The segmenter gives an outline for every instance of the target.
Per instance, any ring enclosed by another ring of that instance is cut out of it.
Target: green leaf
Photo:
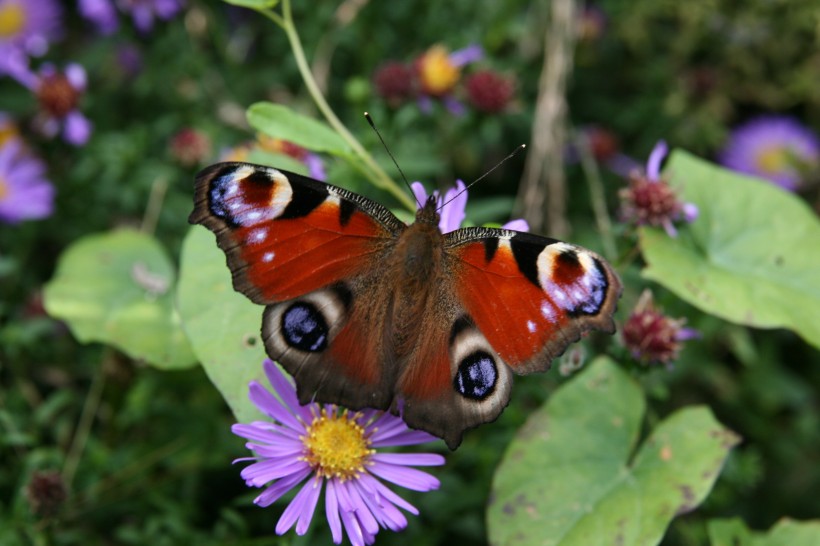
[[[350,155],[350,149],[347,143],[333,130],[324,123],[298,113],[283,105],[264,102],[260,102],[252,105],[247,112],[248,121],[254,128],[271,137],[289,141],[309,150],[343,156]]]
[[[666,172],[679,189],[682,199],[695,203],[700,211],[699,217],[675,239],[658,230],[647,228],[640,229],[641,246],[648,265],[643,274],[704,311],[737,323],[763,328],[785,327],[795,331],[814,346],[820,347],[820,284],[818,274],[820,270],[820,223],[814,213],[797,197],[769,183],[727,171],[684,152],[677,151],[672,154]]]
[[[711,546],[815,546],[820,544],[820,520],[802,521],[797,521],[789,519],[782,519],[775,524],[768,533],[760,533],[749,530],[741,519],[737,518],[709,520],[708,530]]]
[[[494,477],[488,515],[488,531],[493,545],[521,545],[586,546],[600,544],[654,545],[660,541],[670,521],[677,515],[691,511],[705,498],[720,471],[729,450],[738,440],[734,434],[720,425],[705,406],[679,410],[660,423],[630,461],[640,431],[645,405],[641,389],[628,375],[609,359],[599,358],[581,375],[558,390],[543,408],[533,414],[510,445]]]
[[[271,8],[275,6],[279,3],[279,0],[223,0],[228,4],[255,9],[262,9]]]
[[[239,421],[248,422],[260,418],[259,411],[248,401],[248,383],[252,380],[264,381],[262,364],[265,354],[260,335],[263,307],[254,304],[246,297],[233,289],[230,271],[226,264],[225,254],[217,247],[213,234],[201,226],[193,226],[183,241],[178,298],[183,325],[194,350],[210,379],[220,392]]]
[[[46,285],[44,293],[45,307],[51,316],[64,320],[78,339],[83,342],[97,341],[115,346],[133,358],[142,359],[155,366],[166,369],[189,367],[197,362],[180,324],[180,319],[173,302],[175,274],[171,261],[158,241],[147,234],[124,229],[103,234],[87,236],[74,243],[61,256],[53,279]]]

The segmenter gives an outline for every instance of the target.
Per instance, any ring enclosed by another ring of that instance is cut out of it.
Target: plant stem
[[[293,23],[290,0],[282,0],[282,17],[270,10],[258,10],[281,27],[287,35],[297,66],[309,93],[317,107],[328,122],[348,144],[358,159],[363,163],[366,168],[364,172],[374,184],[394,195],[400,202],[411,210],[415,210],[415,203],[407,193],[388,176],[338,118],[328,104],[313,76],[306,58],[296,27]]]
[[[100,402],[105,381],[105,371],[106,363],[113,353],[111,349],[105,349],[101,362],[97,368],[93,377],[74,436],[73,440],[65,461],[62,474],[66,487],[70,489],[93,423]]]
[[[616,259],[617,250],[610,217],[607,210],[604,191],[599,169],[590,149],[588,139],[577,131],[572,134],[575,147],[578,151],[581,164],[590,192],[592,206],[598,228],[601,234],[605,257],[611,261]]]

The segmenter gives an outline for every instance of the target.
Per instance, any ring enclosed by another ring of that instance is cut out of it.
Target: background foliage
[[[251,141],[272,117],[300,114],[321,120],[298,72],[286,36],[271,22],[249,10],[210,0],[189,0],[182,13],[142,34],[122,19],[119,32],[103,37],[78,15],[75,2],[63,1],[65,34],[45,57],[58,65],[77,61],[88,70],[88,90],[81,104],[95,131],[83,148],[43,138],[29,128],[38,106],[30,91],[8,77],[0,78],[0,109],[14,117],[23,135],[46,163],[58,196],[53,216],[0,229],[0,450],[0,544],[323,544],[331,537],[317,521],[306,538],[272,533],[283,505],[259,509],[230,461],[246,454],[241,440],[229,432],[235,417],[255,418],[242,397],[220,396],[220,389],[242,390],[248,378],[229,373],[231,362],[260,361],[263,350],[244,334],[256,330],[261,311],[223,286],[228,271],[209,234],[188,228],[193,175],[229,149]],[[701,207],[701,217],[672,241],[659,229],[614,227],[620,257],[614,260],[626,287],[617,318],[622,325],[646,285],[670,317],[683,317],[702,337],[687,343],[673,367],[639,364],[616,338],[593,337],[583,343],[587,356],[607,351],[619,364],[605,363],[624,391],[613,403],[634,404],[631,436],[615,469],[640,467],[642,441],[688,411],[737,435],[735,448],[708,446],[728,458],[710,493],[696,511],[687,510],[640,545],[817,544],[817,523],[794,523],[820,518],[820,356],[817,351],[817,186],[808,184],[796,196],[722,170],[679,152],[666,171],[683,196]],[[479,177],[520,143],[529,141],[550,2],[460,0],[437,5],[406,2],[293,2],[294,21],[333,111],[391,176],[396,173],[360,112],[370,111],[407,177],[439,187]],[[732,2],[725,0],[678,2],[603,0],[594,6],[603,15],[601,30],[578,40],[567,97],[572,126],[604,126],[617,140],[619,152],[641,163],[658,139],[712,161],[734,125],[757,113],[786,113],[820,129],[820,21],[815,0]],[[406,495],[421,511],[403,534],[379,533],[379,544],[504,543],[514,523],[490,501],[508,486],[505,450],[530,449],[526,433],[580,392],[584,380],[604,368],[600,362],[568,380],[566,359],[547,374],[517,379],[511,404],[496,423],[469,432],[461,449],[447,456],[439,492]],[[371,79],[385,60],[411,61],[437,42],[455,50],[478,42],[486,52],[480,64],[515,80],[515,96],[502,112],[453,115],[438,103],[427,116],[412,99],[395,107],[380,97]],[[507,221],[525,160],[521,153],[472,188],[468,219],[477,223]],[[299,134],[279,135],[323,154],[329,180],[401,209],[396,197],[370,183],[334,135],[298,142]],[[577,164],[567,164],[571,241],[602,251],[584,173]],[[36,513],[29,491],[35,473],[58,470],[69,492],[52,514]],[[701,274],[715,259],[735,266],[714,286],[709,306],[685,294],[687,273]],[[128,252],[138,252],[162,288],[149,299],[119,290],[134,279]],[[209,139],[209,150],[190,160],[172,145],[181,131],[191,129]],[[601,167],[606,201],[614,216],[624,179]],[[591,394],[576,401],[568,417],[584,418],[599,401]],[[567,434],[565,444],[546,448],[554,458],[579,447],[580,435]],[[102,316],[107,328],[83,329],[74,314]],[[150,327],[167,336],[148,352],[139,341]],[[552,470],[527,468],[548,493]],[[788,288],[788,298],[777,289],[760,296],[765,280]],[[772,248],[788,256],[783,269],[769,259]],[[105,305],[109,288],[122,297],[115,307]],[[583,483],[569,492],[592,495],[593,485]],[[740,285],[742,296],[721,297]],[[288,107],[272,111],[263,101]],[[123,63],[126,51],[139,62]],[[131,319],[140,312],[147,326]]]

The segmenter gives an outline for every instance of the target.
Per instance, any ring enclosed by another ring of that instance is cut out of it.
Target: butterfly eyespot
[[[454,381],[454,387],[462,396],[476,400],[483,400],[493,392],[498,378],[498,374],[495,361],[491,355],[486,352],[480,350],[470,354],[460,362]]]
[[[314,305],[304,301],[300,301],[293,304],[282,313],[281,331],[285,341],[290,347],[307,352],[320,352],[327,349],[329,329],[324,317]]]

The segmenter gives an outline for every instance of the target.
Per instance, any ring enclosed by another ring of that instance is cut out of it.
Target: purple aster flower
[[[0,0],[0,75],[11,73],[14,68],[25,65],[29,56],[41,56],[48,50],[49,44],[59,37],[62,31],[61,10],[59,3],[54,0]]]
[[[16,78],[36,95],[40,106],[40,112],[35,120],[35,125],[46,136],[52,138],[62,130],[64,140],[79,147],[87,142],[92,131],[92,124],[77,108],[86,88],[86,71],[81,65],[74,63],[68,64],[62,73],[49,63],[43,65],[38,74],[28,71],[16,75]]]
[[[123,12],[130,13],[133,19],[135,27],[141,32],[146,33],[152,31],[155,19],[166,20],[170,19],[176,15],[182,8],[183,3],[182,0],[119,0],[118,4]]]
[[[442,198],[437,190],[432,193],[436,198],[440,218],[439,227],[443,234],[459,229],[466,216],[466,208],[468,197],[464,182],[460,179],[456,181],[456,186],[447,190]],[[411,187],[419,209],[427,202],[428,196],[425,188],[419,181],[411,183]],[[515,219],[503,225],[502,228],[512,230],[525,232],[529,231],[528,223],[523,219]]]
[[[448,110],[455,115],[464,115],[465,107],[451,94],[461,77],[461,68],[470,63],[477,61],[483,57],[483,49],[478,45],[472,45],[449,54],[446,48],[437,44],[429,49],[415,61],[414,65],[419,83],[419,107],[422,112],[429,113],[432,108],[432,98],[439,98]]]
[[[81,16],[93,23],[100,34],[107,35],[111,34],[118,29],[119,24],[116,10],[112,0],[78,0],[78,9]]]
[[[45,164],[40,160],[27,154],[20,140],[16,138],[10,138],[0,146],[0,220],[10,224],[15,224],[25,220],[41,219],[50,216],[53,210],[54,188],[50,182],[45,178]]]
[[[720,161],[724,166],[739,172],[764,178],[788,190],[795,190],[808,178],[809,173],[816,173],[820,165],[820,142],[816,134],[793,118],[779,115],[763,115],[755,118],[736,128],[731,134],[720,155]]]
[[[670,237],[677,237],[677,232],[673,222],[683,220],[687,222],[693,222],[697,217],[699,212],[695,204],[682,202],[678,199],[675,191],[661,176],[660,170],[661,164],[668,151],[668,147],[664,141],[659,141],[651,153],[644,174],[633,173],[630,178],[630,186],[619,191],[621,199],[621,215],[623,219],[636,225],[649,225],[657,227],[663,227]]]
[[[443,465],[444,459],[440,454],[418,453],[379,453],[377,448],[411,445],[436,439],[425,432],[410,430],[401,419],[390,414],[368,409],[353,413],[331,404],[299,404],[294,386],[272,361],[265,360],[264,371],[277,396],[255,381],[250,384],[250,398],[257,408],[274,420],[233,425],[232,432],[249,440],[245,445],[257,455],[237,460],[254,462],[242,470],[241,475],[248,486],[266,488],[253,502],[265,508],[302,483],[299,491],[284,511],[275,528],[277,534],[282,535],[295,525],[297,535],[304,535],[310,525],[323,488],[326,515],[334,543],[341,544],[344,530],[353,546],[372,544],[381,526],[397,532],[407,527],[407,519],[399,508],[417,516],[418,510],[382,483],[381,479],[415,491],[429,491],[439,488],[439,481],[427,473],[410,467]]]

